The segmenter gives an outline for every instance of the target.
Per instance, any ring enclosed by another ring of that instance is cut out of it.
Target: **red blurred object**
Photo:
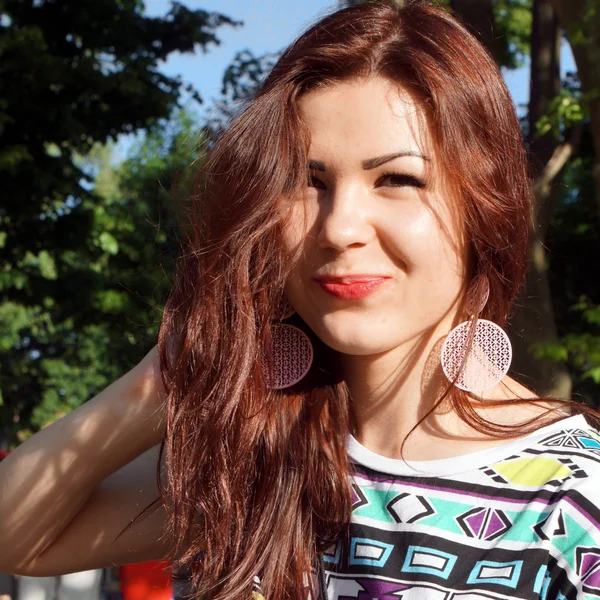
[[[119,570],[120,585],[123,600],[172,600],[173,596],[172,571],[170,563],[165,560],[150,561],[121,566]]]

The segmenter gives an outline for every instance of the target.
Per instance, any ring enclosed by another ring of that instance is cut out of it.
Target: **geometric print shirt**
[[[352,467],[354,502],[348,533],[329,548],[323,560],[327,600],[598,600],[600,596],[600,434],[589,426],[581,414],[544,427],[527,436],[476,453],[440,460],[411,462],[383,457],[369,451],[349,435],[347,447]]]

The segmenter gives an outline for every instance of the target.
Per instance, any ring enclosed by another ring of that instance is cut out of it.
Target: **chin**
[[[372,327],[360,327],[355,323],[343,325],[339,324],[333,328],[330,323],[329,325],[320,324],[320,326],[313,329],[315,333],[326,345],[340,353],[359,356],[360,355],[372,355],[387,351],[397,345],[392,343],[387,344],[383,341],[389,332],[378,331]]]

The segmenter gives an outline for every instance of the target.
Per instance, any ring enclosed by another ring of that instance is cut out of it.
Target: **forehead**
[[[407,90],[399,85],[381,77],[374,77],[366,79],[355,79],[329,85],[324,88],[310,91],[300,98],[299,106],[302,117],[310,132],[312,158],[315,153],[331,154],[347,162],[359,162],[365,158],[403,150],[413,151],[433,157],[432,139],[423,109]]]

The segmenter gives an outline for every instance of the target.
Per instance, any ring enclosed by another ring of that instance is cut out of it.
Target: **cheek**
[[[288,254],[293,254],[299,247],[304,246],[311,237],[310,233],[314,228],[317,217],[317,212],[316,207],[300,198],[291,200],[292,203],[288,217],[282,228],[283,242],[286,250]]]
[[[463,277],[464,267],[462,244],[456,228],[448,215],[438,214],[423,205],[415,204],[402,207],[393,214],[389,214],[382,220],[381,231],[385,232],[382,237],[390,252],[403,262],[408,275],[430,277],[436,280],[441,279],[445,280]]]
[[[293,207],[289,218],[282,228],[282,238],[285,254],[289,257],[297,256],[300,251],[299,259],[290,272],[285,285],[285,293],[293,307],[302,314],[304,312],[303,308],[308,302],[306,297],[307,285],[305,272],[309,263],[314,262],[314,250],[311,246],[311,241],[315,240],[315,236],[311,234],[312,223],[314,223],[314,217],[311,221],[311,216],[301,202],[297,202]]]

